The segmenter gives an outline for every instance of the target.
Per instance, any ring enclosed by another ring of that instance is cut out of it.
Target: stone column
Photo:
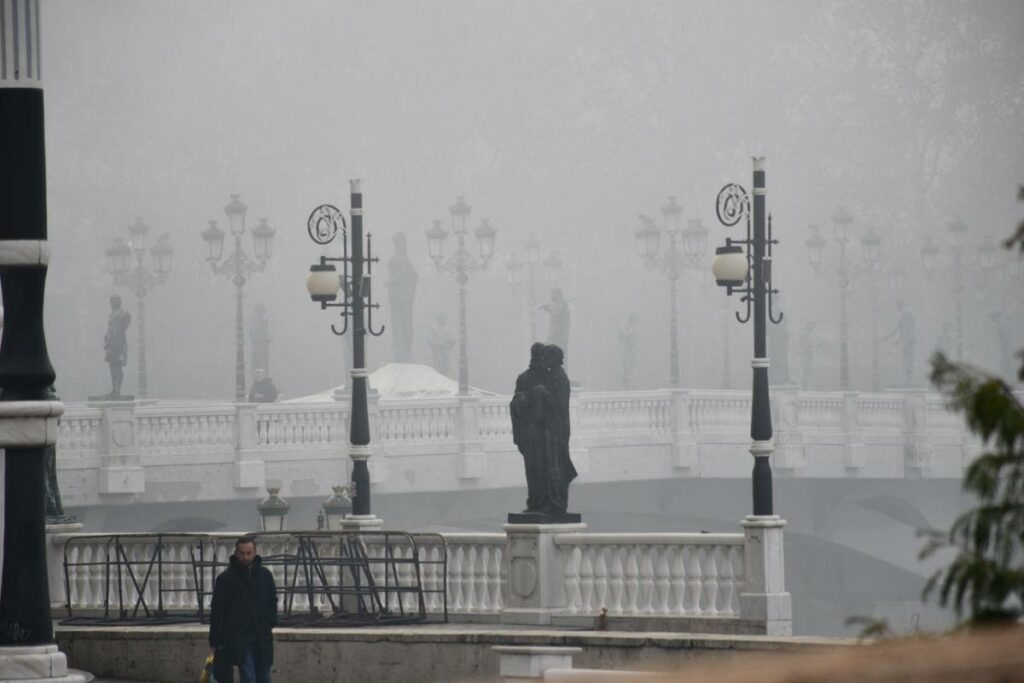
[[[698,463],[698,447],[695,433],[692,428],[690,410],[691,404],[689,391],[680,389],[672,389],[671,394],[672,399],[671,412],[672,446],[672,464],[674,468],[690,470],[691,474],[696,475]]]
[[[741,523],[744,529],[745,541],[745,585],[740,597],[741,619],[763,623],[765,635],[792,635],[791,596],[785,589],[784,564],[784,544],[783,529],[786,524],[785,520],[776,515],[764,516],[747,516]]]
[[[486,475],[487,467],[486,458],[479,433],[479,399],[473,396],[462,395],[458,397],[459,405],[457,431],[460,440],[457,473],[459,479],[480,479]]]
[[[589,449],[583,444],[579,435],[581,422],[580,415],[582,410],[580,396],[582,392],[582,387],[577,386],[572,388],[570,396],[570,423],[571,427],[570,440],[570,457],[577,472],[581,476],[588,474],[590,469]]]
[[[563,572],[553,538],[558,534],[582,532],[587,526],[582,523],[570,524],[506,524],[507,543],[505,556],[507,581],[505,596],[505,606],[501,613],[501,624],[550,625],[553,615],[561,612],[566,607],[562,590]]]
[[[93,404],[101,407],[101,422],[99,440],[100,467],[99,472],[99,494],[131,494],[145,492],[145,477],[138,449],[135,442],[135,403],[131,401],[112,401]]]
[[[234,488],[264,488],[266,484],[265,463],[258,455],[257,404],[251,403],[239,403],[234,405],[236,410],[235,421],[235,445]]]
[[[927,421],[927,407],[926,392],[918,390],[914,390],[905,392],[904,401],[904,463],[906,476],[912,478],[919,478],[925,475],[931,467],[933,458],[932,447]]]
[[[843,444],[844,449],[843,458],[844,466],[849,470],[856,470],[865,467],[865,449],[858,417],[857,403],[858,393],[847,391],[843,393],[843,410],[842,414]]]
[[[776,469],[790,472],[804,466],[806,462],[800,420],[799,399],[796,385],[773,386],[773,416],[775,420],[774,435],[775,442],[774,463]]]

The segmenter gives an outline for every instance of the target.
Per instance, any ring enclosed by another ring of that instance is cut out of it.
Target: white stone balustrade
[[[58,425],[58,469],[65,505],[80,506],[117,502],[254,499],[270,484],[281,486],[282,496],[328,496],[331,486],[348,480],[348,402],[253,404],[150,401],[68,405]],[[873,394],[809,392],[776,386],[772,393],[777,450],[773,464],[783,477],[959,477],[973,441],[966,434],[961,417],[948,411],[942,397],[916,390]],[[583,482],[659,479],[670,477],[749,477],[750,393],[743,391],[668,390],[624,392],[580,392],[572,397],[572,451]],[[371,473],[375,490],[386,493],[523,486],[521,460],[512,442],[507,396],[382,400],[373,395],[370,402],[372,442]]]
[[[561,596],[556,623],[591,623],[605,609],[609,617],[713,618],[722,621],[750,619],[741,608],[748,581],[759,588],[759,595],[783,585],[781,546],[773,547],[778,556],[763,552],[762,527],[754,532],[730,534],[677,533],[556,533],[557,566],[550,592]],[[425,591],[438,591],[447,580],[447,612],[452,619],[495,621],[505,607],[509,580],[506,533],[450,533],[416,538],[420,559],[432,561],[420,564],[420,580]],[[126,534],[119,537],[139,582],[150,571],[142,596],[151,611],[160,604],[157,576],[163,585],[162,606],[168,612],[197,610],[195,581],[190,563],[202,547],[204,561],[226,563],[237,533],[222,533],[162,536],[164,565],[147,569],[157,540],[153,534]],[[68,601],[76,614],[101,612],[109,599],[114,617],[120,600],[131,608],[140,597],[130,576],[104,561],[114,559],[115,546],[108,535],[67,533],[54,535],[48,551],[69,560],[66,594],[63,573],[50,581],[55,606]],[[297,544],[291,535],[261,537],[258,550],[263,557],[296,552]],[[428,614],[442,614],[445,608],[443,593],[429,592],[423,596]],[[364,535],[368,556],[384,557],[383,536]],[[207,567],[201,574],[205,594],[204,609],[208,611],[213,574]],[[399,565],[399,583],[410,586],[414,565]],[[300,590],[291,597],[293,610],[305,611],[309,601]],[[410,558],[411,546],[392,540],[393,556]],[[374,565],[375,581],[384,585],[384,565]],[[325,558],[337,553],[337,548],[324,543],[319,550]],[[278,585],[286,583],[281,565],[272,566]],[[416,611],[415,596],[408,595],[402,604],[407,610]],[[440,561],[447,549],[447,577],[442,577]],[[326,597],[316,596],[317,607],[329,612]],[[338,568],[327,568],[328,580],[337,581]],[[752,569],[771,576],[747,578]],[[757,555],[748,567],[747,554]]]
[[[578,533],[555,536],[554,542],[559,549],[564,575],[563,588],[567,614],[598,615],[604,607],[609,616],[740,617],[739,597],[744,585],[744,534],[658,533],[624,533],[616,534]]]

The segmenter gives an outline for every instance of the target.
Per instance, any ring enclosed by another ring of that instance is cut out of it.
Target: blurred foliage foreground
[[[968,428],[982,439],[985,449],[965,470],[963,490],[974,496],[979,504],[958,517],[948,532],[930,531],[922,532],[928,539],[920,557],[928,557],[945,548],[953,548],[957,553],[951,564],[932,575],[925,588],[925,598],[937,591],[940,605],[953,607],[961,621],[968,625],[1017,620],[1024,614],[1024,409],[1007,381],[965,363],[953,362],[940,352],[932,357],[931,381],[950,399],[951,407],[964,414]],[[1003,245],[1009,250],[1017,249],[1024,257],[1024,224],[1023,220]],[[1024,382],[1024,353],[1023,349],[1017,355],[1021,362],[1017,378]],[[1024,186],[1018,197],[1024,202]]]

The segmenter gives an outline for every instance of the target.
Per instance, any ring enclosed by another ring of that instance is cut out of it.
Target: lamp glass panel
[[[225,206],[224,210],[229,222],[229,228],[232,234],[238,236],[244,233],[245,227],[245,218],[247,210],[247,206],[239,201],[239,195],[231,195],[232,200],[229,204]]]

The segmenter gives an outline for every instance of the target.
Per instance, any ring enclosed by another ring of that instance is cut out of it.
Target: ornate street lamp
[[[678,339],[678,280],[686,269],[697,264],[706,252],[708,231],[699,220],[690,220],[686,229],[682,227],[683,208],[678,204],[676,196],[670,196],[661,210],[663,218],[663,228],[659,228],[653,219],[645,215],[640,215],[640,226],[634,231],[638,256],[642,259],[646,269],[660,271],[666,276],[669,284],[669,378],[671,388],[680,387]],[[660,254],[661,235],[663,231],[668,237],[668,250]]]
[[[955,325],[955,357],[959,360],[963,358],[963,302],[964,286],[963,257],[970,227],[959,217],[951,219],[946,226],[951,256],[952,286],[954,297]],[[939,246],[935,239],[930,235],[925,238],[920,249],[923,270],[930,276],[934,274],[938,267]],[[979,263],[984,270],[987,264],[994,264],[995,248],[990,241],[981,244],[978,251]]]
[[[168,234],[164,233],[150,249],[150,268],[145,265],[145,256],[150,229],[139,216],[135,221],[128,229],[129,239],[127,243],[121,238],[116,238],[106,250],[108,272],[112,275],[116,285],[129,287],[137,298],[138,308],[137,326],[138,344],[137,380],[136,396],[146,398],[148,394],[148,382],[145,325],[145,297],[153,286],[164,283],[173,266],[174,250],[170,243]]]
[[[525,260],[520,260],[516,254],[512,254],[506,262],[506,266],[508,282],[514,286],[526,283],[526,302],[528,329],[528,344],[537,340],[536,321],[536,311],[538,307],[536,292],[536,275],[538,266],[541,265],[541,245],[538,239],[532,235],[524,242]],[[561,261],[553,262],[551,257],[558,258],[553,254],[544,260],[550,274],[554,268],[560,269]]]
[[[348,487],[342,486],[332,486],[333,494],[322,506],[326,521],[326,528],[329,530],[339,530],[343,529],[346,518],[352,511],[352,502],[348,494],[349,490]]]
[[[357,525],[374,526],[380,523],[371,513],[370,476],[367,461],[371,455],[367,392],[368,374],[365,364],[365,338],[367,333],[377,337],[384,332],[383,326],[378,330],[373,329],[372,314],[380,306],[372,301],[371,290],[372,266],[380,260],[372,255],[371,235],[363,233],[363,200],[360,179],[350,180],[351,241],[349,241],[344,217],[336,207],[326,204],[318,206],[309,216],[307,227],[310,238],[319,245],[328,245],[340,233],[341,257],[321,257],[319,264],[311,265],[306,287],[313,301],[320,304],[322,310],[331,307],[338,308],[342,321],[341,329],[332,324],[331,328],[335,335],[345,335],[352,321],[351,408],[349,457],[352,461],[352,472],[349,490],[352,497],[352,514],[347,518]],[[341,264],[342,272],[338,273],[335,263]]]
[[[774,450],[770,406],[767,347],[767,321],[778,324],[782,319],[782,312],[775,318],[772,308],[773,296],[780,291],[772,287],[772,247],[779,242],[772,237],[771,216],[766,217],[765,205],[766,199],[764,162],[762,157],[753,159],[753,203],[743,187],[734,183],[724,186],[717,196],[716,209],[719,220],[724,226],[731,227],[744,220],[746,224],[746,240],[727,238],[725,246],[717,248],[712,270],[717,283],[726,288],[726,294],[740,293],[746,306],[746,314],[735,313],[741,323],[754,319],[754,345],[751,424],[751,453],[754,458],[752,478],[753,498],[753,513],[755,517],[772,517],[773,523],[784,523],[773,517],[773,493],[770,457]]]
[[[214,274],[224,276],[231,280],[236,289],[236,351],[235,374],[235,402],[246,401],[246,378],[244,354],[243,288],[249,276],[264,270],[272,252],[272,243],[275,230],[268,225],[265,219],[260,219],[260,224],[252,230],[254,259],[248,256],[242,248],[242,237],[245,232],[246,205],[239,201],[239,195],[233,194],[229,203],[224,208],[230,232],[234,238],[234,248],[231,254],[222,261],[225,232],[218,227],[215,220],[200,234],[207,246],[207,260]]]
[[[456,252],[446,259],[444,250],[447,234],[438,221],[434,222],[433,227],[427,231],[428,252],[438,271],[452,275],[458,285],[459,297],[459,395],[468,395],[469,380],[467,345],[466,300],[466,286],[470,274],[477,271],[486,270],[493,256],[497,231],[490,225],[488,219],[483,219],[480,225],[473,231],[478,243],[478,257],[470,253],[466,250],[465,239],[468,233],[468,219],[472,209],[464,200],[463,196],[458,196],[455,203],[449,207],[453,232],[457,239]]]
[[[848,294],[856,272],[851,273],[848,267],[846,256],[846,246],[851,241],[850,226],[854,219],[851,213],[841,205],[832,216],[835,239],[839,249],[838,276],[839,300],[839,339],[840,343],[839,382],[841,390],[846,391],[850,390],[849,353]],[[870,228],[860,240],[865,271],[875,271],[880,267],[881,257],[881,238]],[[820,272],[823,252],[827,242],[822,236],[818,226],[812,224],[809,228],[810,234],[805,241],[809,263],[816,272]],[[877,366],[877,350],[875,348],[873,366],[873,387],[877,392],[879,385]],[[875,302],[874,281],[872,277],[872,297]],[[877,334],[874,334],[872,344],[877,346]]]
[[[260,530],[266,532],[277,532],[286,530],[286,521],[290,506],[287,501],[279,497],[280,487],[267,487],[268,497],[257,505],[260,519]]]

